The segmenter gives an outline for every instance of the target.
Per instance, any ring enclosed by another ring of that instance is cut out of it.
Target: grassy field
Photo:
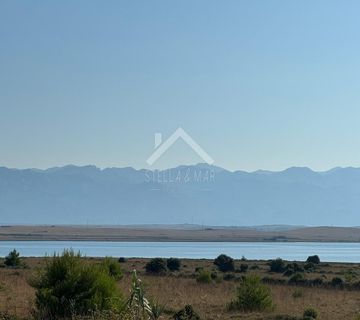
[[[132,270],[136,269],[145,286],[148,297],[157,301],[165,306],[166,313],[162,319],[169,319],[173,312],[178,310],[190,303],[203,319],[276,319],[278,315],[301,316],[304,310],[309,307],[315,308],[319,314],[319,319],[333,320],[344,319],[354,319],[360,311],[360,289],[356,286],[360,279],[360,266],[356,264],[320,264],[316,269],[309,272],[304,272],[303,276],[308,280],[323,279],[323,285],[314,285],[304,284],[292,285],[288,283],[290,277],[282,274],[269,272],[269,267],[266,261],[235,261],[237,269],[241,264],[247,264],[249,268],[246,272],[235,272],[225,273],[219,272],[211,260],[182,260],[182,270],[158,276],[147,274],[144,269],[147,259],[129,259],[121,265],[125,275],[118,283],[123,293],[127,295],[130,289],[131,275]],[[21,319],[27,319],[34,306],[34,290],[29,284],[29,280],[45,265],[45,259],[37,258],[25,258],[26,268],[22,269],[0,268],[0,312],[18,316]],[[244,313],[227,311],[226,305],[234,298],[237,285],[240,277],[254,273],[271,280],[270,288],[275,307],[273,311],[262,313]],[[211,283],[197,283],[196,278],[198,268],[202,268],[217,274],[217,278]],[[332,286],[331,282],[333,278],[341,278],[344,282],[342,286]],[[86,258],[95,263],[100,260]]]

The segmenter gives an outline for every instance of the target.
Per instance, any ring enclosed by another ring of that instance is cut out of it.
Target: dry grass
[[[272,313],[258,314],[251,314],[231,313],[226,310],[226,305],[234,296],[234,291],[237,285],[236,280],[228,281],[220,281],[209,284],[200,284],[196,282],[194,275],[196,267],[202,267],[208,270],[215,269],[211,260],[183,260],[183,267],[181,271],[167,276],[152,276],[144,273],[145,259],[131,259],[122,265],[126,276],[118,283],[126,296],[130,287],[131,270],[135,269],[139,270],[139,274],[146,288],[147,296],[166,306],[169,312],[177,310],[188,304],[192,304],[195,310],[201,315],[202,319],[217,319],[221,320],[234,319],[270,319],[277,314],[301,316],[305,308],[312,307],[319,311],[320,319],[326,320],[351,319],[360,311],[360,291],[355,291],[309,287],[301,288],[285,285],[270,285],[272,296],[276,306]],[[28,281],[36,271],[36,269],[44,265],[44,259],[29,258],[25,260],[29,269],[0,269],[0,311],[15,314],[25,319],[27,318],[34,302],[34,291],[28,283]],[[335,276],[342,276],[350,269],[360,274],[359,265],[343,264],[322,265],[318,273],[307,274],[307,277],[312,278],[321,276],[331,280]],[[250,266],[256,264],[261,269],[254,271],[262,276],[269,276],[268,269],[265,262],[258,262],[247,261]],[[294,290],[301,290],[302,295],[296,298],[292,297]],[[271,277],[283,277],[272,273]]]

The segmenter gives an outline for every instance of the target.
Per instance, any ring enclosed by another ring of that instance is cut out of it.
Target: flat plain
[[[217,319],[221,320],[240,319],[276,319],[280,316],[293,316],[300,317],[305,309],[311,307],[316,309],[319,314],[319,319],[333,320],[344,319],[354,319],[360,311],[360,289],[357,285],[360,279],[360,264],[332,263],[322,263],[313,270],[304,272],[303,277],[315,285],[299,285],[289,284],[290,277],[282,274],[269,272],[268,261],[235,261],[236,270],[243,264],[248,265],[248,270],[244,272],[238,272],[223,273],[218,271],[212,260],[182,260],[181,270],[161,275],[152,275],[146,273],[144,268],[149,259],[128,259],[121,265],[124,275],[118,284],[125,297],[129,294],[132,271],[136,269],[144,285],[147,297],[158,302],[166,308],[162,319],[170,319],[172,314],[190,303],[203,319]],[[45,258],[24,258],[27,268],[23,269],[0,268],[0,312],[15,315],[20,319],[28,319],[34,305],[35,293],[28,281],[45,266]],[[226,306],[235,296],[235,291],[241,277],[254,273],[267,280],[275,306],[273,311],[261,313],[245,313],[228,311]],[[203,269],[216,274],[216,279],[210,283],[199,283],[196,279],[198,269]],[[345,286],[331,286],[332,278],[341,278]],[[322,279],[324,285],[316,285],[315,279]],[[87,258],[92,263],[98,263],[101,259]],[[303,265],[304,261],[298,264]]]
[[[348,227],[302,227],[284,230],[275,230],[271,229],[265,230],[253,228],[210,227],[186,228],[187,227],[172,228],[164,226],[154,226],[150,227],[138,226],[132,226],[128,227],[122,226],[115,227],[95,226],[3,226],[0,226],[0,240],[68,240],[91,241],[216,241],[231,242],[282,241],[292,242],[299,241],[334,242],[360,242],[360,228]]]

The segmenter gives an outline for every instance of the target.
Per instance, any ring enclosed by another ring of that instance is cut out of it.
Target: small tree
[[[315,264],[319,264],[320,263],[320,259],[318,255],[312,255],[314,256],[309,256],[306,261],[306,262]]]
[[[237,289],[237,294],[236,299],[231,302],[229,306],[229,310],[239,310],[245,312],[259,311],[263,311],[271,309],[273,305],[271,296],[269,288],[262,284],[260,278],[255,275],[251,275],[242,279],[240,285]]]
[[[180,259],[176,258],[171,258],[167,259],[167,268],[171,271],[176,271],[180,270],[181,266],[181,262]]]
[[[38,318],[43,319],[58,319],[67,318],[79,315],[87,315],[95,311],[118,310],[121,304],[121,296],[118,290],[115,280],[103,266],[90,264],[82,260],[80,254],[76,254],[71,250],[65,250],[62,255],[55,255],[52,259],[47,262],[44,272],[40,274],[38,278],[33,280],[32,284],[36,289],[36,303]]]
[[[218,267],[220,271],[225,272],[230,271],[234,271],[235,267],[234,266],[234,259],[224,254],[221,254],[214,260],[214,264]]]
[[[146,272],[151,273],[159,274],[164,273],[167,271],[166,261],[164,259],[160,258],[153,258],[145,265]]]
[[[8,267],[19,267],[23,265],[22,261],[20,257],[20,255],[15,249],[9,253],[5,258],[4,264]]]

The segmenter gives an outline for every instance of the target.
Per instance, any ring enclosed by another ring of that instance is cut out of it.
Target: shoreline
[[[271,231],[246,228],[228,228],[216,227],[200,229],[145,227],[144,226],[138,227],[113,227],[109,226],[105,227],[87,226],[2,226],[0,229],[0,241],[67,241],[120,242],[284,242],[317,242],[321,243],[326,242],[360,243],[360,229],[351,227],[307,227],[295,229],[278,231]]]

